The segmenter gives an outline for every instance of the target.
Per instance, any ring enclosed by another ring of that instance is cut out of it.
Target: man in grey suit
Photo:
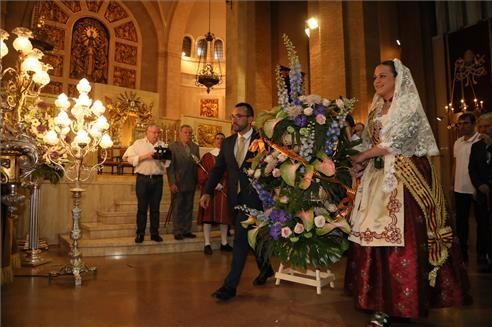
[[[168,146],[172,153],[172,160],[167,172],[170,188],[174,198],[172,211],[173,213],[173,232],[175,240],[182,240],[185,238],[194,238],[197,236],[192,233],[192,220],[193,200],[197,182],[196,163],[193,157],[199,158],[199,149],[198,145],[192,142],[192,137],[193,131],[191,126],[187,125],[181,125],[178,140]]]

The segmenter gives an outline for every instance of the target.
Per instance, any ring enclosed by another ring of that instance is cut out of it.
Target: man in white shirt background
[[[160,204],[163,192],[163,176],[165,169],[170,163],[166,161],[154,159],[155,147],[166,145],[158,139],[161,131],[160,127],[156,125],[149,125],[146,130],[145,137],[137,140],[129,147],[122,157],[135,167],[136,179],[137,211],[136,220],[137,226],[135,243],[143,243],[146,228],[147,216],[147,211],[150,211],[150,228],[151,240],[158,242],[164,241],[159,234],[159,230]]]
[[[459,116],[457,124],[458,130],[460,137],[455,141],[453,149],[454,183],[454,194],[455,204],[457,233],[460,243],[462,255],[465,262],[468,262],[468,248],[469,218],[470,211],[472,203],[476,209],[476,203],[474,199],[475,189],[471,181],[468,171],[468,166],[472,144],[479,141],[479,133],[475,132],[476,117],[471,113],[465,112]]]

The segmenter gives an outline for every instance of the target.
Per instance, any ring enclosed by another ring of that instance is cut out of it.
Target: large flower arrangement
[[[349,170],[353,144],[344,135],[343,131],[346,118],[352,110],[355,100],[341,97],[335,100],[328,100],[316,95],[303,95],[302,77],[299,62],[294,47],[285,34],[283,38],[288,52],[291,69],[289,73],[290,81],[290,93],[277,67],[277,81],[279,100],[279,105],[271,110],[260,114],[255,124],[261,135],[261,139],[253,143],[250,149],[257,152],[248,174],[263,204],[264,211],[244,207],[240,208],[249,213],[248,219],[242,222],[244,227],[250,227],[248,238],[250,245],[265,257],[276,256],[283,262],[302,269],[309,267],[320,268],[339,261],[348,247],[346,236],[350,229],[346,219],[350,211],[353,193],[350,188],[352,181]]]

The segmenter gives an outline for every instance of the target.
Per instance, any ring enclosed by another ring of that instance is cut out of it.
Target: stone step
[[[101,239],[106,238],[129,237],[134,237],[136,230],[135,216],[133,213],[132,219],[133,223],[81,223],[80,226],[82,230],[82,233],[86,239]],[[168,234],[172,233],[172,222],[169,222],[166,227],[162,218],[159,226],[159,230],[161,234]],[[197,224],[195,219],[192,223],[192,232],[202,232],[202,226]],[[149,222],[147,223],[146,235],[150,235]]]
[[[136,209],[132,211],[111,211],[103,210],[105,211],[98,210],[96,211],[97,217],[97,222],[105,224],[128,224],[132,223],[135,224],[136,220],[136,214],[137,210]],[[167,215],[167,208],[165,211],[161,206],[160,213],[160,221],[165,222]],[[197,217],[199,212],[195,209],[192,213],[192,217]],[[169,223],[173,222],[172,221],[172,217],[169,217]]]
[[[115,201],[114,206],[114,211],[131,211],[136,212],[137,210],[137,203],[136,199],[134,200],[121,200]],[[170,201],[169,197],[164,197],[161,202],[160,205],[160,211],[162,212],[166,211],[165,212],[169,209]]]
[[[165,241],[161,242],[155,242],[150,240],[150,236],[146,235],[143,243],[137,244],[134,241],[134,237],[123,237],[99,239],[87,239],[83,236],[78,242],[78,248],[83,257],[102,256],[127,255],[154,254],[184,252],[203,251],[204,243],[203,233],[197,233],[197,238],[193,239],[187,239],[179,241],[175,240],[172,234],[161,235]],[[59,238],[60,242],[60,249],[67,254],[70,252],[71,243],[70,234],[61,234]],[[220,231],[212,231],[211,236],[212,249],[217,250],[220,248]],[[229,242],[232,246],[232,237],[230,237]]]

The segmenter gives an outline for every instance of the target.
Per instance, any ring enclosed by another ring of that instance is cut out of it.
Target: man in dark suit
[[[481,140],[473,144],[471,150],[469,164],[469,173],[472,183],[476,190],[476,194],[477,208],[476,212],[478,236],[478,246],[477,253],[479,261],[483,266],[478,268],[484,272],[492,273],[492,243],[491,230],[492,208],[492,112],[481,115],[477,123],[477,130],[480,134]]]
[[[207,208],[210,201],[210,196],[226,170],[228,174],[228,198],[230,209],[235,219],[235,236],[231,269],[223,284],[224,285],[211,295],[218,300],[225,301],[235,296],[237,287],[248,255],[249,247],[247,236],[247,230],[242,227],[241,222],[246,219],[246,214],[234,208],[238,205],[243,205],[256,209],[262,209],[262,204],[256,191],[250,184],[246,171],[252,165],[249,161],[255,154],[248,151],[250,143],[260,136],[251,126],[254,118],[254,112],[252,106],[247,103],[238,103],[233,110],[231,117],[234,134],[224,140],[215,165],[210,174],[204,189],[204,193],[200,199],[200,204],[203,208]],[[253,285],[263,285],[269,277],[273,276],[274,272],[269,262],[265,262],[262,258],[256,257],[256,261],[261,273],[253,280]]]

